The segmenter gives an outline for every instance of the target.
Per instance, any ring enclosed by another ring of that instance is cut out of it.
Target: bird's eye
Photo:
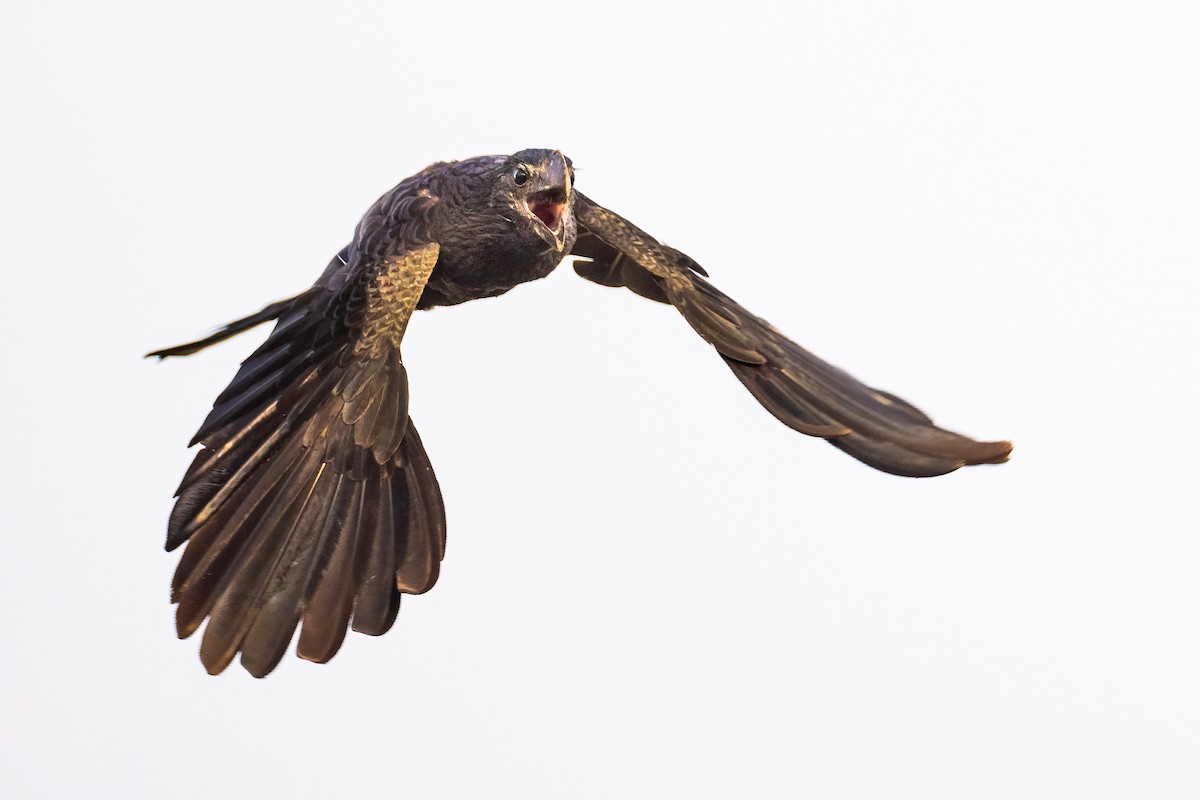
[[[530,176],[528,169],[523,166],[518,166],[513,173],[513,180],[516,185],[521,185],[527,182]]]

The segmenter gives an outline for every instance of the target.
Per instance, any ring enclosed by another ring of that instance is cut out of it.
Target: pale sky
[[[737,3],[712,12],[692,6],[343,3],[321,14],[296,4],[22,3],[5,8],[0,59],[4,117],[0,198],[8,276],[3,324],[6,558],[0,559],[0,794],[14,798],[404,797],[409,798],[1179,798],[1200,796],[1200,529],[1196,514],[1200,219],[1200,9],[1189,3]],[[880,474],[770,418],[674,310],[578,279],[568,267],[503,297],[417,315],[404,342],[415,416],[446,497],[450,541],[438,586],[404,602],[396,628],[380,639],[351,633],[338,657],[321,667],[288,656],[264,682],[235,667],[214,679],[198,663],[198,639],[176,640],[167,589],[178,556],[161,550],[173,491],[192,456],[185,443],[262,331],[163,365],[139,359],[309,286],[377,195],[430,162],[530,147],[562,148],[578,165],[578,188],[702,263],[721,289],[829,361],[920,406],[944,426],[980,438],[1012,438],[1013,462],[921,481]]]

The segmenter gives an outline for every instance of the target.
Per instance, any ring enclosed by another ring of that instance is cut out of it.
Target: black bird
[[[226,326],[204,340],[148,354],[162,358],[189,354],[270,320],[278,320],[268,340],[246,359],[190,443],[203,445],[183,479],[169,523],[166,550],[188,543],[172,582],[179,637],[187,638],[208,618],[199,654],[209,673],[220,673],[240,650],[242,666],[260,678],[275,668],[300,624],[297,652],[301,658],[324,663],[337,653],[349,624],[362,633],[381,635],[393,625],[403,593],[421,594],[435,585],[447,535],[439,486],[408,410],[408,380],[400,351],[412,311],[490,297],[549,274],[563,258],[573,256],[580,276],[674,306],[715,350],[756,399],[786,426],[828,442],[874,468],[904,476],[937,476],[967,465],[1005,462],[1012,448],[1008,442],[979,442],[936,427],[927,415],[892,394],[869,387],[798,346],[713,287],[699,264],[575,190],[573,163],[559,151],[531,149],[509,156],[488,156],[433,165],[390,189],[365,213],[352,239],[309,290]]]

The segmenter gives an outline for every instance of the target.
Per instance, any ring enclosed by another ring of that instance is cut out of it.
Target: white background
[[[1196,525],[1197,367],[1200,230],[1200,16],[1194,3],[1038,2],[733,4],[716,12],[607,4],[347,4],[322,15],[293,4],[5,3],[2,30],[3,434],[0,584],[0,793],[7,797],[811,798],[1168,798],[1200,795],[1200,526]],[[157,364],[138,358],[307,287],[379,193],[431,161],[538,146],[561,148],[579,164],[579,188],[706,264],[718,286],[827,359],[922,406],[947,428],[1017,443],[1012,463],[920,482],[883,475],[770,419],[672,309],[579,280],[568,268],[499,299],[418,315],[406,341],[415,415],[446,495],[451,541],[439,585],[405,602],[395,630],[378,640],[351,633],[335,661],[318,667],[289,656],[268,680],[203,673],[194,640],[177,642],[166,592],[176,559],[160,548],[173,489],[191,456],[184,445],[260,332],[189,359]]]

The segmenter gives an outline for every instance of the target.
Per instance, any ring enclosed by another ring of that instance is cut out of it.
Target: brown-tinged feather
[[[394,622],[400,595],[396,576],[412,546],[411,569],[420,573],[412,588],[429,589],[438,572],[431,563],[444,549],[444,516],[431,522],[428,508],[440,509],[440,500],[423,497],[436,483],[408,417],[408,381],[397,346],[437,255],[437,245],[422,245],[409,256],[393,255],[372,272],[369,265],[338,294],[317,289],[301,297],[308,305],[269,308],[228,327],[246,327],[251,320],[281,317],[274,333],[244,363],[228,389],[218,399],[196,438],[204,445],[182,481],[168,529],[168,548],[188,542],[172,583],[180,637],[191,635],[207,619],[200,656],[209,672],[221,672],[240,650],[244,668],[260,678],[276,666],[299,624],[304,621],[297,653],[312,660],[327,661],[340,647],[348,624],[373,635],[385,632]],[[419,499],[410,509],[409,486]],[[219,340],[195,343],[195,350]]]
[[[403,483],[399,483],[400,492],[393,492],[397,485],[389,476],[376,481],[370,481],[364,506],[362,535],[366,538],[360,542],[360,573],[362,577],[356,598],[352,624],[354,630],[371,635],[381,635],[389,629],[395,616],[394,608],[399,602],[394,576],[398,563],[396,548],[397,523],[407,518],[406,513]],[[397,499],[402,513],[396,513]]]
[[[880,470],[900,475],[922,477],[946,473],[965,465],[1004,462],[1012,450],[1009,442],[979,442],[937,427],[923,412],[892,394],[872,389],[795,344],[708,283],[696,263],[680,252],[667,247],[616,214],[577,193],[576,211],[581,233],[576,254],[592,259],[592,263],[575,265],[581,275],[604,285],[625,285],[635,290],[658,287],[698,333],[715,347],[752,396],[780,421],[801,433],[825,438],[852,456]],[[638,292],[653,298],[654,290]]]
[[[359,581],[355,573],[355,553],[361,538],[363,505],[367,482],[363,480],[352,480],[347,484],[350,495],[344,516],[331,521],[339,523],[331,541],[332,552],[328,566],[324,574],[316,576],[315,589],[303,618],[297,653],[302,659],[323,663],[332,658],[340,648],[345,636],[353,609],[353,604]]]
[[[253,676],[262,677],[274,669],[285,652],[318,581],[325,571],[332,554],[355,488],[351,480],[326,468],[305,508],[313,513],[297,521],[299,531],[311,531],[310,535],[293,535],[267,585],[261,606],[241,646],[241,663]]]

